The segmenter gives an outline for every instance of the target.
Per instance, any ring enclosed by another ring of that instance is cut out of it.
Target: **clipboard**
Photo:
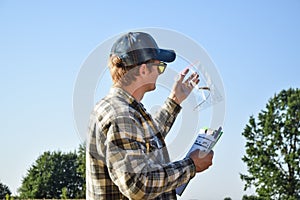
[[[195,141],[190,149],[186,155],[186,157],[189,157],[189,154],[194,151],[194,150],[199,149],[204,152],[210,152],[223,134],[222,127],[220,127],[216,130],[210,129],[208,128],[200,129],[200,132],[197,137]],[[182,195],[189,182],[186,183],[176,188],[176,194],[180,196]]]

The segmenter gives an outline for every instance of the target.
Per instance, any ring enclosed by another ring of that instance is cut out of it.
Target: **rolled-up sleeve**
[[[181,110],[181,106],[171,99],[169,98],[167,98],[167,99],[160,109],[154,114],[153,118],[162,135],[163,135],[165,138],[168,133],[173,125],[177,116]]]

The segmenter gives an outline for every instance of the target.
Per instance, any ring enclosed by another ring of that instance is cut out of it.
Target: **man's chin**
[[[156,84],[153,84],[149,85],[149,86],[147,90],[147,92],[154,91],[156,88]]]

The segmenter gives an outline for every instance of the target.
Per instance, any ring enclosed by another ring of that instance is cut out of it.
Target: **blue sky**
[[[228,196],[234,199],[241,199],[242,195],[253,191],[243,192],[243,185],[238,175],[247,171],[241,159],[244,153],[244,140],[241,134],[251,114],[256,116],[265,106],[269,98],[283,89],[300,87],[299,71],[300,65],[299,57],[300,47],[300,0],[276,1],[207,1],[127,1],[29,1],[0,0],[0,81],[1,97],[0,112],[1,156],[0,180],[14,192],[21,184],[21,180],[32,163],[46,150],[74,151],[82,141],[76,131],[72,107],[74,85],[82,63],[97,46],[109,38],[122,32],[145,27],[155,27],[175,30],[193,39],[205,49],[214,62],[223,80],[226,97],[226,118],[224,124],[225,132],[215,150],[214,165],[207,171],[197,176],[181,199],[222,199]]]

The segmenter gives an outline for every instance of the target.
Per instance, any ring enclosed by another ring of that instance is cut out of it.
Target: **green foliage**
[[[242,199],[243,200],[266,200],[266,199],[252,195],[250,196],[244,195]]]
[[[85,198],[86,190],[86,181],[85,183],[86,177],[86,144],[83,144],[79,146],[78,153],[77,166],[77,173],[81,175],[84,180],[82,184],[82,190],[78,191],[78,198]]]
[[[62,191],[61,199],[67,199],[67,189],[68,188],[64,187],[63,186]]]
[[[242,134],[246,139],[246,155],[243,156],[242,160],[247,164],[248,170],[248,174],[241,174],[241,179],[246,182],[245,185],[244,190],[252,186],[254,186],[259,197],[265,199],[287,199],[291,200],[300,198],[300,167],[299,163],[300,157],[300,89],[290,89],[281,91],[279,94],[270,99],[266,106],[266,109],[261,111],[256,119],[252,116],[250,117],[249,122],[246,126]]]
[[[80,152],[78,156],[76,152],[65,153],[59,152],[51,152],[47,151],[42,154],[29,169],[26,176],[23,179],[21,187],[19,189],[20,194],[20,198],[34,198],[41,199],[45,198],[49,199],[56,198],[54,199],[67,198],[85,198],[85,173],[82,173],[81,156]]]
[[[11,195],[11,191],[9,190],[8,186],[7,186],[4,184],[0,182],[0,199],[5,199],[7,194],[9,195],[7,196]]]

